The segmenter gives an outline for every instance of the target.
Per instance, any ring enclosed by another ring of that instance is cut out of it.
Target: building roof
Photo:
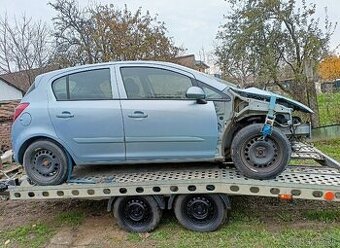
[[[18,106],[19,102],[20,101],[9,101],[5,102],[0,102],[0,121],[3,121],[12,120],[14,111],[17,106]]]
[[[26,92],[34,80],[36,76],[37,76],[43,73],[58,69],[58,67],[56,66],[51,65],[43,68],[39,68],[28,70],[26,70],[10,73],[0,75],[0,80],[2,80],[8,84],[19,90],[24,93]]]
[[[202,69],[204,70],[209,68],[209,66],[207,64],[200,60],[196,60],[194,54],[188,54],[190,55],[179,56],[175,58],[175,62],[182,65],[195,69]]]

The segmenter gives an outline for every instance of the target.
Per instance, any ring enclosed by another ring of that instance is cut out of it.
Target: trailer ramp
[[[292,145],[292,151],[291,158],[294,159],[310,159],[314,160],[320,164],[321,165],[333,168],[340,170],[340,163],[334,159],[319,150],[313,146],[307,143],[297,142],[293,142]]]

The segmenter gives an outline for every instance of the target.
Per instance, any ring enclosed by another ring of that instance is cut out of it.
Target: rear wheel
[[[131,232],[139,232],[137,233],[145,232],[149,232],[155,229],[159,223],[161,218],[162,212],[154,198],[151,196],[128,196],[126,197],[120,197],[115,201],[113,210],[115,218],[116,218],[119,226],[124,229]]]
[[[54,143],[50,141],[44,140],[40,140],[31,144],[26,150],[24,154],[23,160],[23,164],[27,175],[30,180],[33,184],[42,185],[58,185],[63,183],[66,181],[68,174],[68,162],[67,157],[65,153],[59,146]]]
[[[203,232],[207,232],[214,231],[220,227],[224,222],[226,218],[226,209],[224,203],[219,195],[210,194],[208,195],[181,195],[177,197],[175,202],[174,209],[176,217],[181,224],[188,229],[194,231]]]
[[[231,157],[237,169],[243,174],[248,177],[256,179],[268,179],[276,177],[279,174],[285,169],[290,159],[291,151],[291,147],[287,138],[278,128],[274,127],[270,136],[263,138],[261,131],[264,124],[252,124],[240,130],[234,137],[231,147]]]

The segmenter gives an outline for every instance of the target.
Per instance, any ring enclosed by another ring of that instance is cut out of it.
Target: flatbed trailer
[[[150,231],[156,227],[160,219],[160,212],[164,209],[174,209],[178,221],[189,229],[197,231],[211,231],[217,229],[224,221],[227,212],[230,208],[230,202],[228,196],[237,195],[274,197],[286,200],[301,199],[340,202],[340,168],[338,162],[310,146],[299,143],[293,146],[292,158],[313,159],[327,166],[290,166],[280,175],[274,179],[268,180],[257,180],[244,177],[234,168],[226,164],[219,166],[212,164],[151,165],[143,166],[139,165],[120,168],[112,167],[86,166],[79,168],[73,175],[67,183],[55,186],[31,186],[25,178],[11,183],[7,190],[3,191],[2,195],[12,200],[80,199],[108,199],[108,212],[113,210],[119,225],[127,230],[138,232]],[[153,220],[145,220],[146,216]]]

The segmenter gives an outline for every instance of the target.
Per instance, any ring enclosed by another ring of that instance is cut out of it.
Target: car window
[[[110,69],[98,69],[96,70],[80,72],[68,75],[58,79],[53,82],[52,87],[54,93],[57,100],[99,100],[112,99],[112,93],[110,77]]]
[[[122,67],[121,70],[122,77],[126,93],[129,99],[186,99],[186,92],[188,88],[192,86],[192,82],[191,78],[179,73],[163,69],[158,68],[144,67]]]
[[[206,99],[209,100],[213,100],[224,99],[226,98],[223,93],[222,93],[215,89],[199,81],[197,81],[199,87],[204,91],[206,95]]]

